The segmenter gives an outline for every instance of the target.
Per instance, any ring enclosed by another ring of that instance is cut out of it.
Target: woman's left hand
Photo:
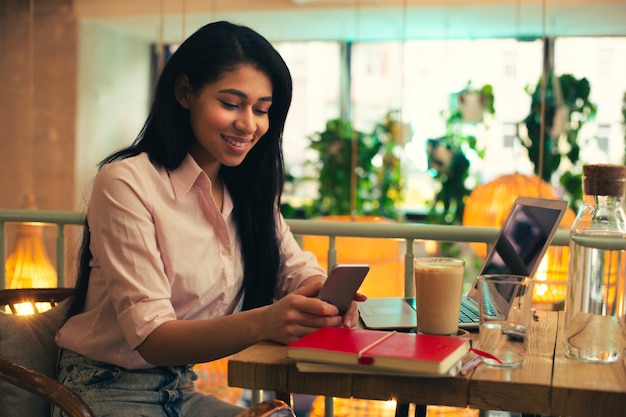
[[[354,327],[358,324],[359,320],[359,316],[358,307],[357,303],[364,301],[368,298],[364,294],[357,292],[349,308],[346,312],[343,317],[342,324],[345,327]]]

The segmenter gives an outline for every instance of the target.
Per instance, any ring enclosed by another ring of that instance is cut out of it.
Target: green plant
[[[377,175],[376,184],[378,184],[376,195],[377,206],[376,211],[379,215],[390,218],[397,218],[399,214],[398,204],[402,202],[403,198],[404,181],[402,175],[401,154],[404,143],[404,134],[403,127],[399,119],[399,111],[394,110],[387,113],[382,121],[376,125],[373,132],[373,136],[378,137],[381,144],[381,148],[378,155],[380,156],[380,164],[375,164],[376,160],[372,161]]]
[[[470,152],[480,158],[484,157],[484,150],[478,148],[477,139],[474,134],[474,129],[468,129],[468,126],[481,122],[484,114],[494,114],[494,98],[492,86],[487,84],[479,89],[472,88],[470,81],[464,90],[456,94],[448,113],[446,121],[446,136],[427,140],[427,152],[429,171],[433,177],[440,182],[440,188],[436,193],[432,202],[426,219],[427,223],[440,224],[461,224],[466,200],[471,191],[466,185],[466,181],[469,177],[470,161],[466,155]],[[462,105],[464,97],[474,94],[477,98],[479,107],[478,118],[468,121]]]
[[[308,217],[327,215],[376,215],[396,219],[399,215],[398,205],[402,197],[402,184],[400,158],[398,154],[398,141],[396,112],[390,112],[385,116],[384,120],[376,125],[372,133],[365,133],[355,130],[349,121],[338,119],[327,121],[325,130],[309,136],[310,148],[317,152],[318,158],[307,162],[317,174],[315,178],[319,185],[319,198],[303,209]]]
[[[472,191],[466,187],[465,182],[469,175],[470,162],[462,148],[453,146],[448,136],[427,140],[427,151],[429,171],[434,178],[439,181],[440,186],[433,199],[426,218],[426,223],[437,224],[461,224],[466,199]]]
[[[552,183],[554,174],[558,171],[563,160],[568,160],[571,166],[559,176],[559,182],[569,196],[571,206],[575,211],[579,207],[582,197],[582,175],[581,168],[578,163],[580,158],[580,145],[578,141],[578,134],[583,125],[594,118],[597,110],[596,105],[589,101],[590,85],[585,77],[578,79],[570,74],[563,74],[557,78],[552,76],[548,77],[545,89],[544,111],[543,115],[544,123],[544,132],[543,148],[541,144],[541,93],[543,81],[541,77],[532,93],[527,86],[526,90],[532,97],[530,113],[524,121],[526,128],[527,137],[519,135],[522,145],[526,147],[529,158],[534,165],[534,172],[547,182]],[[554,86],[554,79],[558,80],[558,86]],[[559,97],[559,90],[562,94],[562,98]],[[564,137],[564,143],[559,142]]]

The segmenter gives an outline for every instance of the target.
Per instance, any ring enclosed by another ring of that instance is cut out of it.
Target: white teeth
[[[234,140],[229,137],[222,135],[223,139],[234,146],[239,147],[245,147],[247,144],[247,142],[239,142]]]

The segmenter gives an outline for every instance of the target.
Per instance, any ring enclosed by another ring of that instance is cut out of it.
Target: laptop
[[[518,197],[515,201],[484,261],[478,275],[487,274],[509,273],[533,277],[558,228],[568,206],[567,201],[562,200],[528,197]],[[388,298],[371,298],[359,303],[359,312],[365,328],[378,329],[410,330],[416,328],[417,322],[414,298],[386,297]],[[462,299],[459,321],[459,328],[466,329],[479,328],[477,279],[475,279],[471,289]]]

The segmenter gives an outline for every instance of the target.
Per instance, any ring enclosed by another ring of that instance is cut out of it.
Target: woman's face
[[[196,140],[190,151],[191,155],[210,177],[214,181],[221,165],[234,166],[241,164],[245,157],[252,148],[267,131],[269,127],[268,111],[272,103],[272,84],[268,76],[251,65],[242,65],[231,71],[226,73],[216,82],[206,85],[196,93],[192,93],[187,78],[182,75],[177,81],[175,89],[177,99],[182,106],[189,110],[191,124]]]

